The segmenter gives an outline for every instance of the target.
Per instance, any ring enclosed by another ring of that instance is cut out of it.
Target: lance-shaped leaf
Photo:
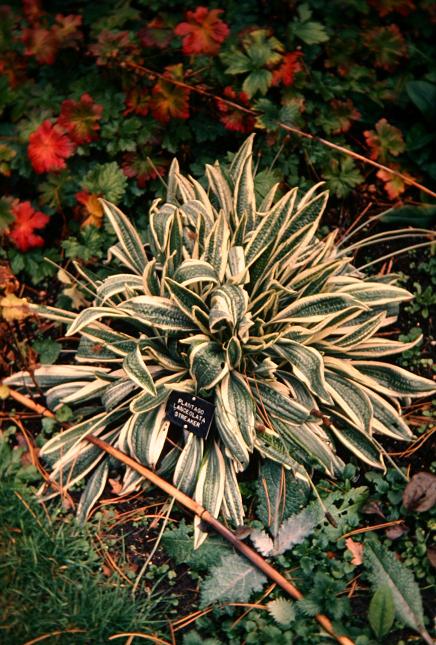
[[[377,539],[367,539],[365,543],[365,551],[364,564],[369,571],[374,588],[376,589],[381,585],[387,585],[392,593],[396,614],[401,621],[419,633],[425,642],[432,645],[433,641],[424,626],[424,617],[420,590],[414,578],[412,571],[397,559],[394,554],[381,545]]]
[[[222,172],[218,164],[213,165],[206,164],[206,174],[210,188],[216,196],[219,204],[219,208],[223,211],[224,215],[228,217],[232,211],[233,204],[232,200],[232,196],[229,185]]]
[[[122,303],[121,307],[124,312],[130,314],[145,324],[156,327],[160,330],[173,334],[189,331],[195,331],[196,327],[192,320],[181,311],[179,307],[168,298],[148,296],[137,296]]]
[[[371,402],[374,416],[372,422],[372,426],[375,432],[386,435],[398,440],[409,441],[413,439],[413,434],[404,419],[392,405],[388,403],[385,399],[374,392],[370,388],[361,387],[366,393]]]
[[[191,495],[194,489],[203,455],[204,440],[195,436],[194,434],[189,433],[184,447],[178,458],[176,467],[174,471],[173,482],[175,486],[188,495]]]
[[[273,208],[269,212],[265,214],[255,230],[251,234],[250,239],[245,248],[245,253],[247,266],[251,266],[260,256],[273,242],[276,238],[277,233],[290,216],[294,206],[296,194],[296,189],[293,189],[281,198]]]
[[[139,462],[154,469],[163,449],[166,439],[169,427],[169,422],[165,418],[166,413],[164,404],[148,412],[144,413],[135,414],[132,418],[127,440],[130,451],[133,456],[137,458]]]
[[[223,515],[236,527],[242,526],[243,524],[245,514],[243,506],[242,498],[237,479],[235,465],[232,459],[227,459],[226,457],[225,462],[226,474],[222,507]]]
[[[169,293],[171,298],[182,312],[189,318],[193,318],[192,314],[194,307],[201,310],[207,314],[208,310],[203,299],[190,289],[181,285],[169,278],[165,278],[165,285]]]
[[[205,456],[200,469],[195,490],[194,499],[211,513],[216,518],[220,510],[223,499],[226,473],[224,457],[217,443],[213,442]],[[194,548],[197,549],[203,542],[208,534],[200,529],[201,520],[197,515],[194,521]]]
[[[143,358],[139,343],[135,350],[126,355],[123,362],[123,368],[129,378],[143,389],[153,396],[157,395],[155,384],[147,366]]]
[[[355,284],[344,286],[340,288],[340,292],[347,293],[356,299],[368,305],[375,306],[386,305],[392,303],[400,302],[412,299],[413,295],[405,289],[398,287],[377,282],[364,282],[360,281]]]
[[[373,413],[371,402],[365,391],[355,383],[346,379],[344,376],[332,371],[326,371],[326,378],[329,389],[335,402],[356,426],[370,435],[371,429]]]
[[[171,384],[178,383],[183,379],[186,374],[186,370],[184,370],[173,374],[160,378],[155,381],[156,395],[153,395],[146,391],[141,393],[132,400],[130,404],[130,409],[132,413],[147,412],[166,402],[170,393],[169,387]]]
[[[246,232],[248,233],[254,228],[256,219],[256,204],[254,182],[253,178],[252,157],[249,150],[247,150],[248,153],[244,161],[241,165],[240,170],[236,178],[233,199],[233,207],[237,223],[241,217],[245,215],[246,219]]]
[[[335,340],[335,345],[348,351],[348,349],[357,346],[366,339],[371,337],[383,323],[386,316],[385,312],[381,312],[371,317],[365,322],[353,329],[348,333],[344,335],[340,338]]]
[[[310,412],[300,404],[290,398],[289,391],[286,387],[277,382],[272,384],[252,379],[249,379],[252,393],[261,410],[264,408],[267,414],[296,424],[302,423],[309,418]]]
[[[231,377],[227,374],[221,381],[216,389],[216,413],[215,422],[227,455],[238,463],[239,470],[244,470],[249,461],[249,451],[252,445],[252,440],[253,430],[244,433],[249,436],[251,443],[247,445],[240,427],[240,419],[244,425],[246,431],[246,421],[241,418],[240,413],[242,410],[238,412],[237,407],[240,400],[244,404],[244,399],[240,395],[243,389],[237,389],[237,385],[232,387]],[[254,427],[254,412],[251,408],[251,416]]]
[[[340,458],[336,455],[333,447],[324,434],[320,433],[318,427],[308,423],[298,425],[290,424],[276,418],[274,421],[274,428],[279,434],[284,441],[289,440],[289,449],[291,453],[297,455],[300,461],[302,457],[298,452],[298,448],[302,449],[304,455],[305,452],[309,464],[314,461],[319,463],[331,476],[335,476],[343,470],[344,464]]]
[[[73,335],[94,322],[104,317],[115,318],[128,318],[128,312],[112,307],[89,307],[91,308],[84,309],[74,320],[66,332],[66,336],[70,336]]]
[[[309,296],[298,299],[287,307],[273,318],[270,323],[285,322],[304,321],[304,324],[318,322],[322,321],[325,316],[338,312],[345,313],[344,310],[351,307],[361,306],[363,309],[365,306],[347,294],[330,294],[326,293]]]
[[[202,259],[207,262],[215,269],[220,281],[224,278],[227,263],[230,233],[227,221],[223,211],[222,210],[205,240],[205,247]]]
[[[228,373],[229,369],[225,359],[225,354],[218,343],[211,341],[203,341],[192,345],[189,352],[190,370],[199,391],[203,389],[207,390],[212,388]]]
[[[331,411],[332,422],[330,428],[338,439],[342,443],[361,460],[375,468],[385,470],[385,466],[383,461],[383,457],[379,449],[369,435],[365,432],[363,432],[351,423],[343,416],[335,412]]]
[[[89,479],[82,494],[76,512],[78,523],[84,523],[87,519],[92,509],[102,494],[108,478],[109,470],[109,462],[106,457],[97,468]]]
[[[331,404],[332,400],[331,396],[327,389],[324,374],[324,365],[322,357],[316,349],[302,345],[300,343],[287,339],[275,345],[274,350],[277,354],[288,361],[292,368],[293,373],[304,383],[308,386],[312,393],[316,395],[321,401],[327,404]]]
[[[267,460],[263,463],[257,485],[259,502],[256,511],[259,518],[264,525],[268,527],[273,537],[277,535],[280,526],[284,520],[301,509],[307,498],[307,486],[293,476],[290,471],[285,469],[282,465],[270,460]]]
[[[49,478],[58,485],[57,492],[50,497],[59,494],[61,489],[68,490],[77,482],[86,477],[104,457],[105,453],[100,449],[87,441],[83,441],[75,446],[51,468],[53,468]],[[119,430],[112,430],[101,438],[111,444]]]
[[[177,269],[174,275],[174,280],[181,285],[186,286],[203,282],[204,283],[218,284],[218,276],[216,271],[212,265],[203,260],[199,260],[187,259]]]
[[[209,315],[209,325],[212,332],[219,330],[227,325],[233,330],[243,318],[247,310],[248,302],[248,293],[241,287],[237,285],[226,284],[221,287],[215,288],[211,293],[211,305]]]
[[[129,220],[117,207],[103,199],[99,199],[102,205],[106,214],[109,219],[121,246],[132,270],[142,276],[147,260],[142,242],[136,230],[132,225]]]
[[[129,296],[131,291],[143,291],[143,281],[140,276],[129,274],[116,274],[118,275],[107,277],[97,290],[97,304],[103,304],[108,299],[118,294],[123,292]]]
[[[359,361],[353,360],[352,364],[362,376],[359,380],[373,389],[389,396],[405,397],[406,396],[415,397],[426,396],[436,391],[436,384],[432,381],[414,374],[402,368],[375,361]]]

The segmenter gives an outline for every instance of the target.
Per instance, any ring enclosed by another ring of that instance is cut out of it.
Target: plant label
[[[181,392],[173,391],[169,397],[166,410],[166,417],[169,421],[182,428],[193,433],[198,437],[203,438],[207,437],[214,415],[214,405],[211,403],[197,396]]]

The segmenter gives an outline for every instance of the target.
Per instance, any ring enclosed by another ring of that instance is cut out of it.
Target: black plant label
[[[214,414],[214,405],[211,403],[197,396],[182,392],[172,391],[167,402],[166,413],[166,418],[174,424],[186,430],[191,432],[200,438],[206,438],[213,420]]]

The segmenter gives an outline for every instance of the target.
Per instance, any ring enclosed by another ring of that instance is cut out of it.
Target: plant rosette
[[[336,449],[340,444],[372,468],[384,469],[383,452],[378,435],[409,442],[413,436],[400,412],[399,400],[425,396],[436,390],[433,382],[386,362],[384,357],[402,353],[420,340],[404,343],[386,338],[378,332],[396,320],[400,303],[413,297],[408,291],[395,285],[395,276],[367,276],[353,266],[351,250],[337,246],[335,230],[321,240],[316,234],[329,196],[319,183],[302,196],[296,187],[279,198],[277,183],[260,203],[255,202],[251,136],[234,156],[229,167],[206,165],[206,190],[201,182],[183,176],[175,159],[170,167],[165,204],[156,199],[150,207],[149,225],[142,239],[125,214],[108,201],[101,201],[119,242],[109,250],[114,274],[100,281],[77,264],[80,285],[93,295],[93,304],[78,314],[52,307],[32,306],[39,315],[68,324],[67,336],[80,336],[75,365],[57,365],[37,368],[31,376],[21,372],[4,381],[7,385],[38,386],[46,391],[47,405],[54,410],[65,404],[73,407],[78,423],[51,438],[42,448],[41,456],[50,467],[53,483],[64,491],[89,474],[79,507],[79,516],[84,520],[104,489],[109,471],[109,457],[83,438],[91,432],[163,475],[218,517],[220,512],[236,526],[243,524],[244,510],[237,475],[247,467],[255,451],[282,464],[304,480],[315,465],[333,477],[345,467]],[[167,418],[167,400],[173,391],[204,398],[214,405],[214,424],[206,439],[172,426]],[[138,489],[144,482],[140,475],[126,467],[120,494]],[[198,547],[206,536],[196,522],[195,543]]]

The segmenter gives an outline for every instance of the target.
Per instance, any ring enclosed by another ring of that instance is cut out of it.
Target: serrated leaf
[[[381,585],[386,585],[391,591],[397,616],[402,622],[418,632],[428,645],[433,645],[433,641],[424,626],[424,619],[421,595],[419,588],[414,578],[412,571],[397,559],[394,554],[381,545],[377,538],[365,541],[365,556],[364,563],[369,572],[372,583],[376,589]]]
[[[283,626],[288,626],[295,618],[295,610],[294,606],[292,602],[284,598],[278,598],[268,602],[267,605],[268,612],[273,616],[277,623]]]
[[[290,549],[293,546],[302,542],[306,537],[312,533],[315,527],[319,522],[319,511],[310,506],[299,513],[288,518],[280,527],[278,534],[274,541],[274,547],[271,555],[279,555]]]
[[[254,591],[260,591],[267,580],[266,576],[247,560],[237,554],[233,554],[226,557],[222,558],[221,564],[212,568],[210,574],[205,580],[202,586],[201,593],[201,607],[218,601],[223,602],[247,602]]]

